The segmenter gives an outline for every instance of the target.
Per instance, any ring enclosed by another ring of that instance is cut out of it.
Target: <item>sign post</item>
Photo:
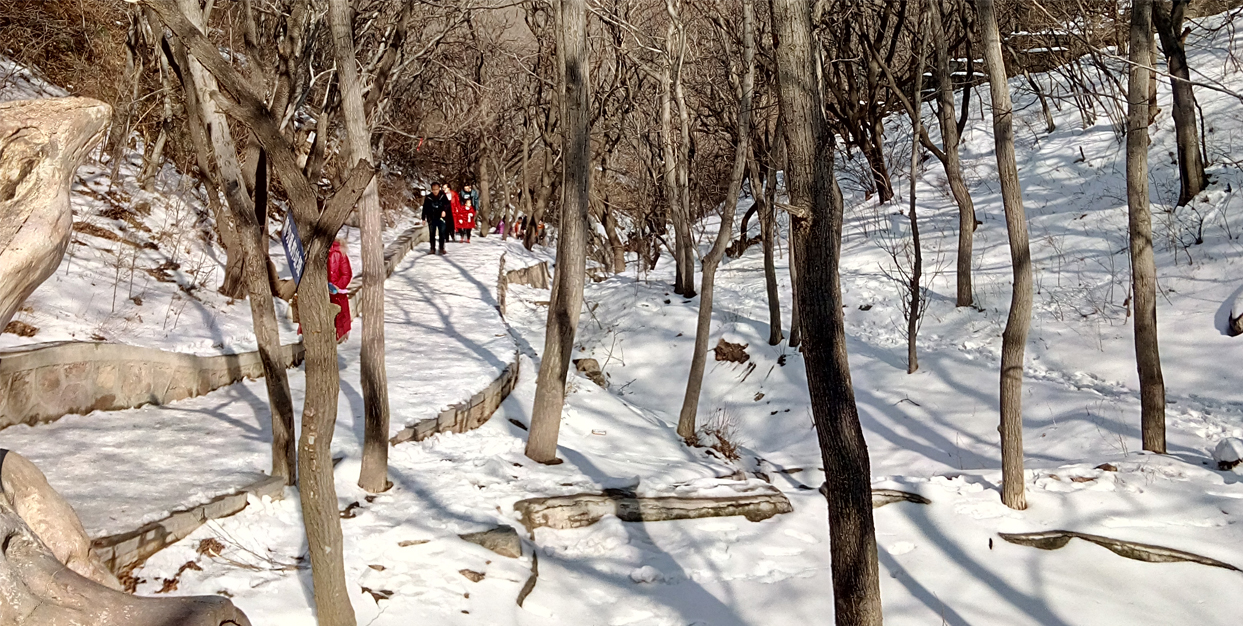
[[[293,219],[292,211],[287,211],[281,234],[281,240],[286,255],[289,268],[296,285],[300,283],[305,264],[305,253],[296,224]]]

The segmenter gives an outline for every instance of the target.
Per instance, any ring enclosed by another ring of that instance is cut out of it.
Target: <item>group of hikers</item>
[[[425,197],[422,209],[422,218],[429,228],[429,236],[430,254],[438,253],[444,256],[446,242],[460,240],[465,243],[471,243],[471,233],[475,227],[479,194],[470,184],[464,185],[460,192],[454,192],[449,186],[436,182],[431,185],[431,191]]]

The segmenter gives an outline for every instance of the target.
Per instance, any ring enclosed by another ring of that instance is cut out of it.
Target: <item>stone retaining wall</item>
[[[78,342],[36,345],[0,352],[0,429],[17,424],[34,424],[54,421],[67,414],[83,414],[98,410],[119,410],[151,404],[163,404],[201,395],[247,378],[254,379],[264,376],[258,352],[204,357],[120,344]],[[304,358],[301,344],[283,346],[283,359],[287,367],[297,366]]]
[[[421,421],[400,431],[390,442],[394,445],[410,441],[420,441],[428,438],[437,433],[460,433],[475,429],[486,423],[512,391],[518,381],[519,373],[519,362],[515,351],[513,360],[488,387],[473,396],[470,400],[452,406],[440,413],[438,417]]]
[[[136,530],[96,539],[92,543],[92,550],[112,572],[120,574],[131,570],[162,549],[186,537],[209,520],[232,516],[247,507],[249,494],[278,498],[283,495],[285,481],[276,477],[267,477],[236,492],[220,496],[207,503],[176,512],[161,520],[147,524]]]

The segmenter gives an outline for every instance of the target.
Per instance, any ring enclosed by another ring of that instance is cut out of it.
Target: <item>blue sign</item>
[[[305,254],[296,224],[293,219],[292,210],[287,212],[281,235],[281,239],[286,255],[289,268],[296,284],[300,284],[305,264]]]

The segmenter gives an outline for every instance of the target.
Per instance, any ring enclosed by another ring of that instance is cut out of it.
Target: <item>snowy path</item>
[[[129,531],[178,509],[199,504],[258,480],[270,467],[270,422],[264,381],[246,381],[197,398],[164,406],[67,416],[54,423],[33,427],[22,425],[0,431],[0,447],[21,452],[43,469],[52,485],[72,504],[92,537]],[[453,247],[452,256],[428,258],[421,248],[410,253],[386,284],[387,359],[394,433],[407,424],[434,416],[445,406],[470,397],[493,380],[513,357],[514,345],[496,311],[495,287],[500,257],[506,247],[493,240],[481,240],[474,245]],[[334,454],[348,457],[341,465],[351,465],[361,448],[363,406],[359,384],[359,331],[341,347],[342,387]],[[295,407],[299,409],[305,393],[302,369],[290,371]]]

